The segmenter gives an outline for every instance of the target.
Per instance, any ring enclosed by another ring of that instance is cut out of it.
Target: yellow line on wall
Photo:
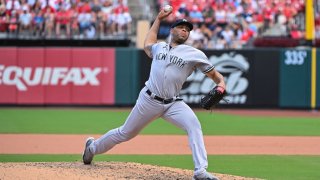
[[[311,108],[314,109],[315,109],[316,105],[316,48],[312,48],[312,54],[311,71]]]

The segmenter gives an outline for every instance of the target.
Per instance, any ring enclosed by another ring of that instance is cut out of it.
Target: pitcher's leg
[[[117,128],[111,130],[96,140],[92,144],[89,149],[95,154],[100,154],[106,152],[112,148],[117,144],[131,139],[137,135],[145,126],[155,119],[159,117],[162,112],[162,108],[159,108],[157,104],[155,104],[149,100],[146,94],[142,92],[139,97],[138,101],[127,118],[126,122],[121,126]]]
[[[198,119],[194,113],[188,105],[181,101],[177,102],[175,102],[167,111],[164,115],[163,118],[179,127],[180,128],[186,131],[188,135],[189,145],[192,151],[193,160],[195,167],[195,175],[201,174],[201,173],[205,172],[208,165],[207,156],[207,154],[204,143],[202,129],[201,130],[201,125]]]

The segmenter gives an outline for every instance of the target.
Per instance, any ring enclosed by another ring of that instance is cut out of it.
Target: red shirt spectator
[[[296,14],[296,10],[288,3],[287,3],[284,8],[283,10],[283,14],[285,15],[287,19],[290,19]]]
[[[49,5],[48,5],[42,9],[42,13],[44,14],[48,12],[52,13],[55,13],[55,9]],[[48,10],[49,10],[50,11],[48,11]]]
[[[59,23],[63,25],[69,24],[71,19],[71,12],[69,10],[65,10],[63,7],[61,10],[56,13],[56,23]]]
[[[255,33],[251,30],[247,28],[245,29],[244,30],[242,34],[241,39],[241,40],[246,43],[246,41],[247,43],[250,39],[254,34]]]
[[[121,0],[118,5],[114,8],[115,13],[118,13],[116,14],[123,12],[128,12],[129,10],[128,6],[124,5]]]
[[[91,7],[89,3],[88,2],[87,0],[86,2],[78,7],[78,12],[81,13],[90,13],[91,11]]]

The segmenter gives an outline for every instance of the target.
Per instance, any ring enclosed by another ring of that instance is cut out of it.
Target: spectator
[[[304,33],[300,30],[299,30],[297,25],[293,24],[290,29],[290,37],[293,39],[300,39],[304,38]],[[316,38],[320,38],[319,33],[319,26],[316,26]]]
[[[219,35],[217,40],[214,46],[214,49],[220,50],[225,49],[229,46],[227,46],[227,42],[224,38],[224,36],[220,35]]]
[[[21,7],[20,8],[22,9],[19,10],[19,14],[23,13],[24,9],[25,10],[29,11],[27,12],[31,14],[30,9],[30,7],[27,1],[28,0],[22,0],[20,1],[21,3]]]
[[[76,3],[75,3],[71,4],[71,6],[69,12],[70,10],[70,21],[71,35],[76,36],[79,34],[79,29],[77,17],[78,17],[78,12]]]
[[[232,47],[232,42],[233,42],[235,38],[234,31],[232,30],[230,25],[227,25],[223,31],[222,29],[221,35],[226,42],[226,47],[228,48]]]
[[[19,16],[19,22],[20,24],[19,29],[19,33],[22,33],[19,35],[24,35],[28,36],[30,34],[32,22],[32,16],[27,6],[23,6],[23,11]]]
[[[126,34],[130,35],[132,32],[131,27],[132,29],[132,19],[131,15],[129,11],[129,8],[125,8],[127,9],[124,9],[124,13],[123,16],[124,14],[125,24],[124,29],[126,30]]]
[[[9,32],[9,37],[17,37],[19,28],[19,14],[14,10],[13,9],[10,13],[9,20],[9,24],[8,28]]]
[[[214,17],[214,13],[215,15],[214,9],[212,7],[210,2],[207,2],[204,7],[201,13],[202,13],[202,14],[204,21],[207,25],[211,23],[215,20]]]
[[[123,9],[118,9],[118,13],[116,15],[115,23],[117,27],[116,26],[117,34],[130,34],[131,30],[131,26],[132,20],[131,16],[128,11],[128,9],[124,9],[124,11],[123,13]]]
[[[79,33],[80,37],[84,37],[83,36],[85,32],[91,25],[91,13],[87,13],[81,12],[83,13],[79,13],[78,18],[79,29]]]
[[[67,10],[67,7],[65,6],[61,6],[58,10],[58,11],[55,16],[56,35],[58,37],[60,37],[62,28],[65,29],[66,34],[68,38],[70,38],[71,32],[71,27],[70,29],[71,21],[71,11]]]
[[[6,9],[6,0],[0,0],[0,8],[1,12],[5,11]]]
[[[229,6],[228,8],[227,6],[226,15],[226,21],[227,23],[231,23],[233,20],[237,18],[236,8],[233,6]]]
[[[112,34],[111,29],[110,31],[112,22],[111,19],[111,15],[113,7],[112,6],[112,0],[105,0],[101,9],[101,12],[102,20],[99,24],[100,30],[100,35]]]
[[[213,34],[211,30],[207,27],[206,23],[201,23],[200,25],[200,29],[202,33],[206,38],[207,39],[209,40],[209,38],[210,40]]]
[[[204,21],[203,16],[198,6],[197,5],[193,5],[192,8],[189,13],[189,17],[192,23],[199,23]]]
[[[111,16],[113,33],[115,34],[119,34],[128,33],[128,27],[131,32],[131,24],[132,20],[131,15],[130,15],[128,6],[122,0],[118,0],[115,6],[114,5],[114,10]]]
[[[176,13],[175,14],[176,17],[180,19],[186,18],[189,17],[189,10],[188,10],[186,5],[185,3],[181,3]]]
[[[13,10],[15,13],[19,12],[21,8],[19,0],[7,0],[6,5],[6,9],[8,17],[9,15],[10,17]]]
[[[254,36],[254,32],[250,29],[249,29],[248,25],[244,25],[242,26],[243,28],[242,33],[240,39],[242,46],[248,45],[248,44],[253,37]]]
[[[55,12],[54,9],[49,6],[48,6],[42,10],[44,19],[45,26],[44,29],[44,33],[45,37],[50,38],[52,38],[52,34],[54,26],[55,15],[54,12]]]
[[[79,30],[80,38],[83,38],[86,33],[85,31],[89,29],[91,25],[92,16],[91,12],[91,8],[89,4],[88,0],[87,0],[83,3],[79,5],[81,6],[78,8],[79,15],[78,13],[78,18]]]
[[[203,33],[202,34],[200,27],[199,29],[198,25],[194,25],[193,29],[190,33],[189,37],[186,43],[192,46],[200,49],[204,49],[205,47],[204,45],[205,41],[205,37]]]
[[[92,11],[91,12],[90,25],[88,29],[85,31],[89,31],[89,30],[93,33],[94,32],[94,35],[96,35],[96,29],[98,22],[98,18],[96,13]],[[91,26],[93,26],[94,30],[94,31],[93,30]]]
[[[92,4],[91,5],[92,14],[93,18],[93,22],[95,23],[94,26],[98,31],[99,34],[102,34],[104,30],[104,27],[102,27],[103,23],[103,16],[102,9],[102,5],[99,0],[93,0]]]
[[[251,4],[249,4],[244,1],[242,2],[243,12],[242,11],[241,16],[245,19],[248,17],[252,17],[254,13],[252,12],[254,12],[251,6]]]
[[[40,2],[38,1],[37,0],[33,6],[28,6],[30,7],[31,13],[35,14],[36,13],[39,11],[43,11],[42,14],[46,13],[44,12],[46,11],[42,9],[41,6]]]
[[[37,0],[27,0],[27,5],[28,3],[29,7],[33,7],[36,3]]]
[[[41,9],[44,9],[49,7],[52,8],[53,11],[57,10],[57,6],[56,2],[58,1],[54,0],[38,0],[41,6]]]
[[[118,13],[116,9],[112,9],[112,10],[109,16],[108,20],[108,24],[110,24],[110,34],[113,35],[117,35],[117,23],[116,21],[117,17],[117,13]]]
[[[298,14],[297,13],[297,9],[294,8],[294,6],[291,6],[290,2],[287,1],[285,4],[283,11],[284,16],[288,19],[290,19],[294,17],[294,15]]]
[[[44,26],[45,18],[44,20],[43,12],[39,10],[37,10],[33,18],[33,35],[38,37],[43,36]]]
[[[96,34],[96,30],[93,24],[92,23],[89,27],[89,28],[86,29],[85,33],[85,37],[89,39],[93,39],[94,38]]]
[[[83,0],[79,2],[78,5],[78,12],[81,13],[91,13],[91,7],[89,3],[89,0]]]
[[[279,17],[281,18],[276,18],[275,24],[273,25],[262,34],[264,36],[272,36],[277,37],[281,36],[284,37],[288,36],[288,30],[286,26],[286,22],[285,17],[281,14],[280,14],[277,16],[274,17]]]
[[[217,25],[222,27],[224,28],[227,24],[227,15],[225,10],[224,9],[222,4],[220,3],[218,4],[217,5],[217,9],[215,11],[215,19],[217,23]]]
[[[273,23],[271,19],[267,18],[266,17],[263,21],[263,23],[258,29],[258,33],[261,34],[265,33],[265,32],[273,26]]]
[[[245,19],[245,23],[244,21],[243,23],[248,26],[248,27],[253,33],[253,35],[255,38],[258,32],[258,28],[257,25],[253,22],[253,18],[249,16]]]
[[[0,0],[0,32],[6,32],[7,30],[7,16],[6,11],[5,0]]]
[[[243,35],[243,28],[242,24],[238,19],[237,17],[236,19],[232,20],[234,21],[230,23],[230,25],[234,32],[234,37],[235,37],[230,48],[235,49],[241,49],[243,44],[242,40],[241,39]]]

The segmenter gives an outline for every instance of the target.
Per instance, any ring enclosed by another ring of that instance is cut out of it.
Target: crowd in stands
[[[226,49],[230,48],[235,49],[252,46],[253,39],[260,36],[285,37],[299,39],[304,37],[304,32],[299,26],[299,15],[304,16],[305,0],[158,0],[159,9],[168,4],[173,5],[173,12],[168,20],[170,22],[177,18],[185,18],[192,22],[195,26],[194,30],[191,31],[188,43],[196,47],[204,49]]]
[[[155,0],[160,10],[164,5],[169,4],[173,6],[173,12],[167,19],[168,25],[178,18],[185,18],[190,20],[194,24],[194,28],[187,43],[193,46],[204,49],[226,49],[230,48],[235,49],[252,46],[253,40],[258,37],[288,37],[294,39],[300,39],[304,37],[304,20],[305,0]],[[128,0],[0,0],[0,35],[5,33],[7,38],[13,37],[26,38],[34,37],[39,38],[86,38],[113,37],[130,35],[132,32],[133,21],[127,3]],[[320,17],[316,12],[316,38],[320,38]]]
[[[95,38],[103,36],[112,36],[127,35],[131,33],[132,18],[126,1],[120,0],[0,0],[0,32],[5,33],[10,37],[28,38],[32,37],[51,38]]]

